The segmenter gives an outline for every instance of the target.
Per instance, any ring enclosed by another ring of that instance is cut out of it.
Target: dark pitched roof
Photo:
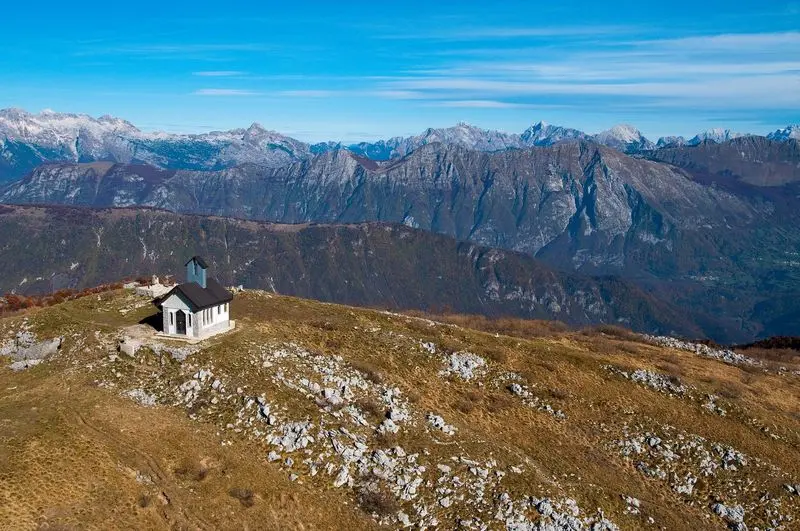
[[[208,269],[208,265],[207,264],[203,259],[203,258],[198,255],[195,255],[183,265],[187,265],[194,260],[204,269]]]
[[[233,299],[233,295],[213,278],[207,278],[207,288],[204,288],[195,282],[184,283],[176,286],[166,294],[155,301],[155,304],[160,307],[163,301],[167,299],[173,293],[178,292],[183,295],[196,310],[200,310],[227,302],[229,302]]]

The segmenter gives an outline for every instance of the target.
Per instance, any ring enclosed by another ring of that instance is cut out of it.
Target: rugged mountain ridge
[[[628,156],[585,140],[534,149],[484,153],[442,144],[425,145],[401,160],[377,163],[342,150],[326,153],[281,169],[247,165],[216,172],[161,170],[146,166],[102,164],[43,165],[25,179],[0,192],[0,201],[8,203],[57,203],[91,206],[150,206],[180,212],[227,216],[285,223],[350,223],[372,221],[400,223],[489,246],[525,252],[561,270],[624,276],[666,301],[698,310],[698,324],[716,337],[745,342],[759,335],[791,334],[800,317],[789,302],[800,290],[796,201],[788,193],[794,184],[765,188],[744,183],[724,173],[716,174],[673,160],[669,164]],[[770,171],[791,166],[791,145],[749,137],[732,141],[752,144],[759,151],[758,141],[768,143],[779,155]],[[727,144],[704,144],[691,150],[727,149]]]
[[[213,170],[245,163],[256,163],[268,166],[283,165],[309,156],[310,152],[307,144],[264,128],[256,122],[246,129],[186,135],[143,132],[127,121],[108,116],[96,119],[83,114],[65,114],[48,111],[35,115],[18,109],[2,109],[0,113],[0,182],[19,178],[39,164],[57,161],[88,162],[97,161],[109,161],[125,163],[143,163],[166,168],[202,169]]]
[[[683,313],[627,282],[613,278],[597,278],[558,272],[525,255],[483,247],[399,225],[373,224],[347,225],[277,225],[214,217],[188,216],[150,209],[110,209],[96,210],[60,207],[4,207],[0,207],[0,265],[4,272],[0,285],[1,292],[35,293],[61,289],[89,287],[126,276],[180,273],[186,256],[202,253],[220,282],[334,302],[401,309],[432,309],[491,315],[509,315],[560,320],[572,324],[619,323],[644,331],[704,336],[704,332]]]
[[[95,118],[81,114],[58,113],[50,111],[34,114],[18,109],[2,109],[0,113],[0,182],[17,180],[40,164],[54,162],[83,162],[106,161],[122,163],[144,163],[167,169],[218,170],[246,163],[277,167],[309,159],[315,155],[338,150],[347,150],[359,156],[378,161],[399,159],[426,145],[438,143],[479,151],[490,152],[552,145],[579,140],[588,140],[629,153],[645,153],[657,146],[632,126],[619,125],[596,135],[589,135],[577,130],[538,122],[520,134],[483,129],[464,123],[449,128],[430,128],[419,135],[346,145],[336,141],[309,144],[267,129],[256,123],[247,128],[198,134],[172,134],[160,132],[143,132],[127,121],[110,116]],[[697,136],[686,144],[691,145],[706,141],[724,141],[735,135],[730,132],[711,130]],[[797,126],[790,126],[769,135],[777,142],[797,139]],[[687,143],[674,139],[659,139],[658,147]]]
[[[695,273],[724,266],[725,259],[699,256],[684,264],[681,246],[711,233],[716,238],[768,222],[773,211],[759,203],[694,181],[690,175],[673,167],[628,156],[592,143],[578,142],[525,151],[510,151],[488,154],[440,144],[426,145],[398,162],[378,164],[339,150],[279,169],[247,165],[217,172],[160,170],[145,166],[115,165],[105,163],[46,165],[0,192],[0,201],[7,203],[57,203],[99,207],[143,205],[181,212],[219,215],[284,223],[388,221],[405,224],[488,245],[539,255],[565,268],[603,274],[624,272],[634,276],[656,277]]]

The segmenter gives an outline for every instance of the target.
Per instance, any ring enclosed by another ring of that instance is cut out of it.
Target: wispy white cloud
[[[582,25],[580,26],[544,26],[540,27],[522,26],[507,26],[460,28],[451,30],[446,29],[421,32],[410,31],[398,32],[386,32],[378,35],[385,39],[410,40],[461,41],[495,40],[512,39],[562,37],[580,37],[616,35],[640,31],[640,28],[618,25]]]
[[[128,55],[133,56],[163,56],[170,57],[223,52],[255,52],[268,51],[276,47],[260,43],[202,43],[180,44],[166,43],[164,44],[138,44],[107,46],[94,45],[88,48],[74,52],[73,55],[78,56]]]
[[[712,35],[656,40],[625,40],[612,38],[593,48],[581,47],[555,55],[546,50],[520,52],[503,46],[485,48],[494,51],[492,60],[461,58],[433,59],[429,66],[406,72],[392,79],[375,79],[381,91],[412,92],[419,98],[452,102],[444,105],[457,106],[500,105],[512,98],[515,105],[537,103],[541,100],[569,100],[574,104],[592,97],[595,102],[626,99],[631,105],[660,107],[760,109],[800,108],[800,60],[794,50],[800,49],[800,32],[777,32]]]
[[[216,70],[214,71],[199,71],[191,73],[195,76],[204,77],[225,77],[242,76],[247,74],[241,71],[227,70]]]
[[[531,104],[507,102],[494,100],[445,100],[435,104],[442,107],[463,108],[474,108],[497,109],[531,108],[536,106]]]
[[[337,94],[337,91],[327,90],[287,90],[279,93],[279,95],[284,96],[290,97],[311,98],[328,98],[333,96]]]
[[[592,83],[515,81],[453,77],[437,78],[420,78],[401,80],[388,83],[389,88],[433,92],[446,91],[450,94],[461,93],[477,99],[495,99],[490,96],[535,96],[539,95],[560,96],[626,96],[658,98],[672,100],[677,104],[684,105],[688,102],[693,102],[716,106],[723,104],[741,105],[750,108],[754,106],[767,108],[794,105],[800,106],[800,74],[794,75],[742,77],[735,83],[722,83],[718,80],[710,79],[667,82],[649,81],[622,83]]]
[[[231,89],[209,88],[199,89],[192,92],[192,95],[207,96],[254,96],[260,94],[254,91],[241,89]]]
[[[797,50],[800,45],[800,32],[794,31],[786,32],[738,33],[684,37],[672,39],[648,40],[640,41],[633,43],[642,46],[658,46],[676,49],[688,49],[696,51],[706,50],[729,51],[735,51],[741,53],[746,53],[765,48],[772,51],[777,51],[781,47],[790,47],[786,51]]]

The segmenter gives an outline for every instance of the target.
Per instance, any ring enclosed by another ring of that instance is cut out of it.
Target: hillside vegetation
[[[473,320],[462,318],[459,325],[413,316],[335,305],[253,291],[239,292],[232,307],[236,330],[196,345],[147,338],[133,357],[116,351],[120,337],[139,334],[154,311],[149,301],[122,289],[96,294],[0,319],[0,354],[7,357],[0,371],[0,526],[5,529],[139,528],[232,529],[358,529],[406,526],[479,529],[725,529],[794,529],[800,516],[800,375],[796,367],[765,364],[740,356],[725,364],[712,350],[693,352],[657,346],[638,336],[610,328],[580,332],[518,322],[487,332],[468,327]],[[62,338],[59,349],[23,371],[7,369],[22,345]]]
[[[35,294],[69,288],[80,289],[118,280],[126,276],[181,273],[185,258],[198,253],[207,259],[215,276],[226,285],[239,285],[332,302],[395,309],[452,310],[457,312],[560,320],[576,325],[620,322],[641,331],[697,336],[710,335],[689,314],[661,301],[632,284],[614,277],[593,277],[557,271],[524,254],[488,248],[400,225],[378,224],[327,225],[282,225],[225,218],[185,215],[150,209],[89,209],[70,207],[0,206],[0,268],[5,272],[0,281],[0,293]]]

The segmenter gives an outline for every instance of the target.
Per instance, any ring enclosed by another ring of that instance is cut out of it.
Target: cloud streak
[[[491,109],[509,109],[532,108],[536,107],[536,105],[531,104],[507,102],[494,100],[445,100],[435,104],[441,107],[460,108]]]
[[[454,30],[434,30],[426,32],[417,32],[411,31],[399,33],[388,32],[378,35],[382,39],[403,40],[460,41],[499,40],[530,38],[535,39],[558,37],[585,37],[627,34],[637,31],[635,27],[618,25],[584,25],[582,26],[549,26],[543,27],[507,26],[462,28]]]
[[[191,93],[192,95],[203,96],[226,96],[233,97],[254,96],[259,95],[259,92],[242,89],[233,89],[211,88],[205,88],[203,89],[198,89]]]
[[[632,106],[660,108],[664,107],[754,109],[800,108],[800,61],[795,51],[800,48],[800,32],[777,32],[710,35],[671,39],[630,41],[613,39],[591,49],[582,48],[555,55],[548,49],[522,52],[497,46],[491,61],[449,58],[434,60],[430,66],[389,79],[376,80],[381,90],[400,93],[409,92],[428,99],[449,101],[445,106],[480,106],[500,108],[540,103],[545,99],[562,99],[576,105],[590,97],[595,104],[626,99]]]
[[[192,75],[202,77],[226,77],[243,76],[247,74],[241,71],[227,70],[216,70],[214,71],[201,71],[193,72]]]

